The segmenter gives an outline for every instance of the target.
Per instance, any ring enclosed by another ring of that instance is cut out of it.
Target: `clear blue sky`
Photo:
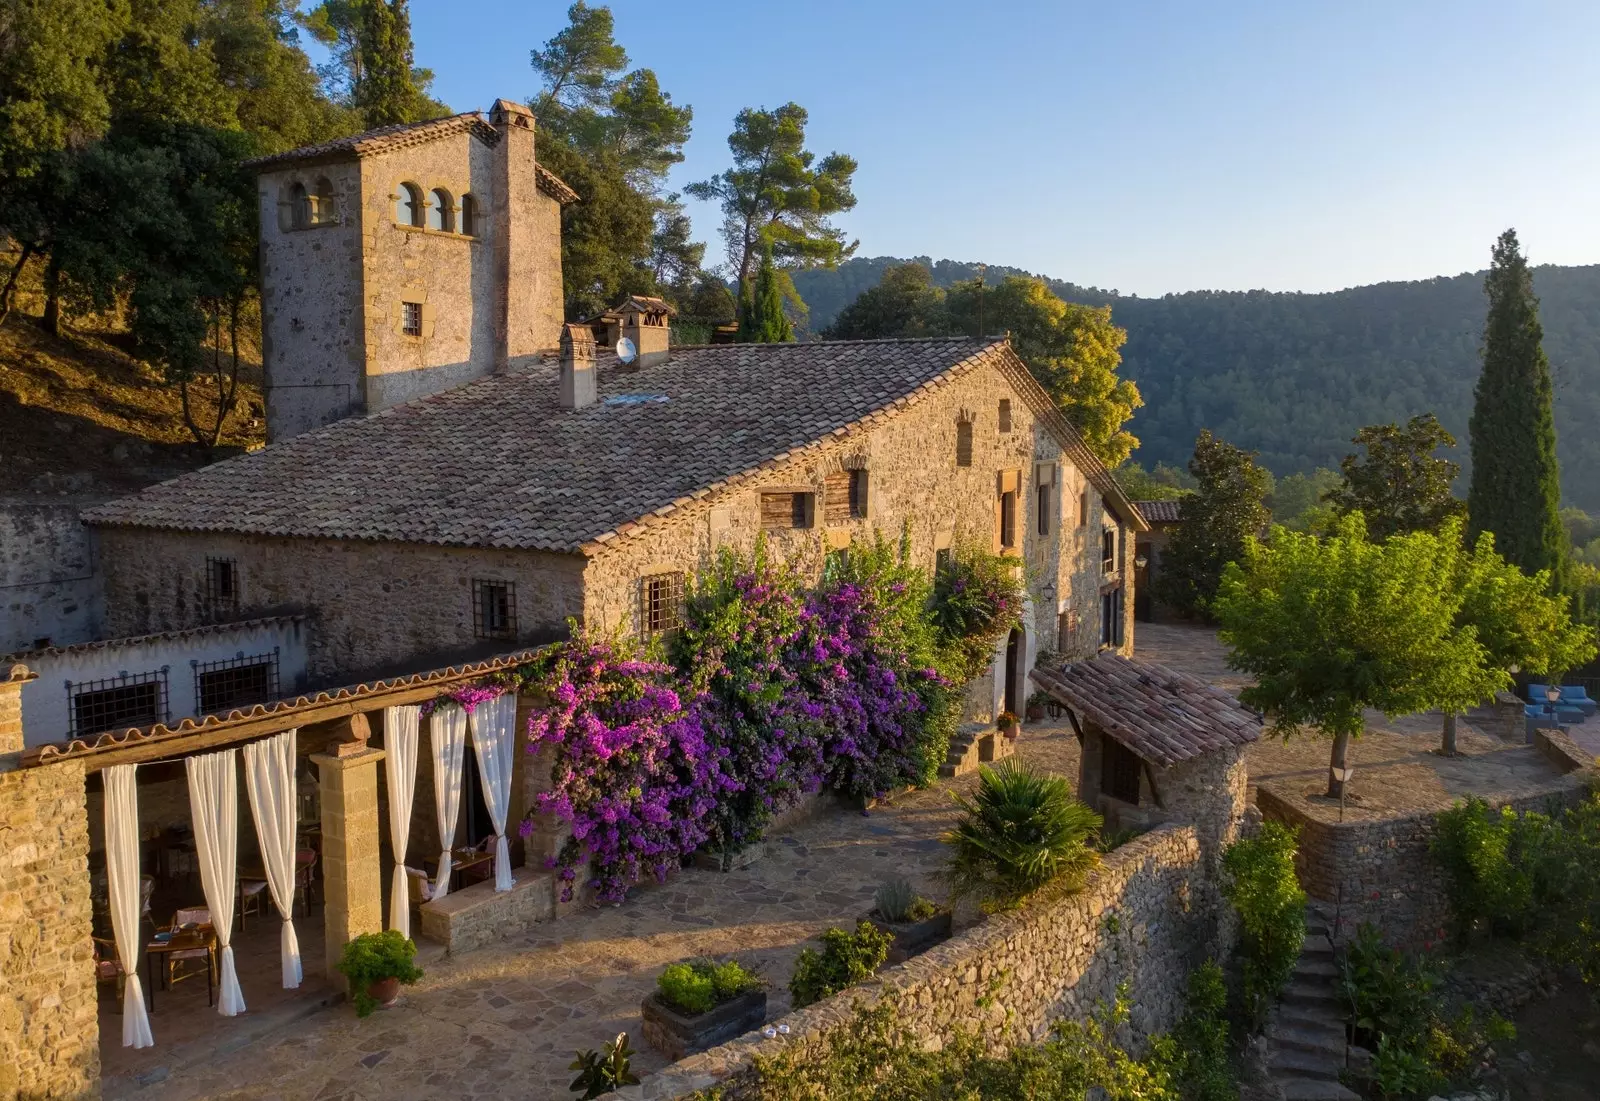
[[[1514,224],[1534,263],[1600,263],[1600,4],[1593,0],[1344,0],[1053,3],[832,0],[784,4],[618,0],[610,5],[633,65],[655,68],[664,90],[695,109],[695,130],[674,187],[727,167],[726,135],[739,108],[795,101],[810,110],[809,148],[856,156],[858,208],[839,220],[865,255],[922,255],[1009,264],[1086,284],[1146,295],[1200,288],[1325,289],[1481,269],[1497,232]],[[411,0],[417,61],[436,70],[435,93],[459,111],[536,92],[528,52],[565,25],[565,2]],[[721,255],[714,210],[694,204],[695,231]]]

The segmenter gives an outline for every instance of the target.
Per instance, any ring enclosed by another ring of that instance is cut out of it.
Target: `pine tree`
[[[421,120],[428,114],[429,103],[414,81],[413,50],[407,0],[366,0],[362,8],[361,79],[355,90],[356,106],[363,112],[365,125],[371,128]]]
[[[764,248],[753,294],[740,322],[739,341],[747,343],[785,343],[794,341],[793,328],[784,310],[783,294],[773,264],[771,244]]]
[[[1483,368],[1475,392],[1475,405],[1469,424],[1473,465],[1468,501],[1469,541],[1486,531],[1494,532],[1497,551],[1528,574],[1547,569],[1557,589],[1566,587],[1568,547],[1559,515],[1560,494],[1551,374],[1542,345],[1542,328],[1530,273],[1514,230],[1507,230],[1497,241],[1484,287],[1489,301],[1482,348]]]

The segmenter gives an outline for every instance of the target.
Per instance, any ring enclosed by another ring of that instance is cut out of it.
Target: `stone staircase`
[[[1337,980],[1338,973],[1325,905],[1313,902],[1307,905],[1307,926],[1303,949],[1290,982],[1285,989],[1268,1030],[1272,1054],[1269,1064],[1271,1078],[1284,1101],[1359,1101],[1359,1096],[1338,1081],[1347,1059],[1346,1033]]]
[[[962,725],[952,737],[946,762],[940,765],[938,773],[940,777],[949,778],[976,772],[980,764],[994,762],[1010,755],[1014,750],[1015,742],[1002,737],[991,724],[969,723]]]

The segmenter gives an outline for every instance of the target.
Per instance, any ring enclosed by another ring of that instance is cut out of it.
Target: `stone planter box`
[[[764,858],[766,854],[766,842],[757,842],[727,856],[720,850],[697,850],[693,856],[693,865],[697,868],[710,871],[733,871],[749,867]]]
[[[893,923],[879,918],[875,909],[864,918],[878,929],[894,938],[890,947],[887,963],[893,964],[902,962],[949,938],[952,933],[952,910],[940,910],[930,917],[917,922]]]
[[[647,1043],[674,1062],[690,1054],[707,1050],[760,1027],[766,1021],[767,995],[763,989],[741,995],[702,1014],[690,1016],[667,1004],[656,991],[641,1002],[642,1030]]]

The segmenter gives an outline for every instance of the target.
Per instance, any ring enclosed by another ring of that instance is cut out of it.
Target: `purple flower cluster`
[[[513,681],[497,682],[480,681],[459,685],[441,695],[423,703],[420,708],[420,715],[425,718],[430,715],[443,703],[448,701],[457,703],[469,714],[481,703],[494,699],[507,692],[515,690],[516,685]]]
[[[582,640],[566,643],[555,649],[544,683],[551,703],[529,717],[530,752],[552,744],[560,747],[553,770],[553,790],[538,796],[533,811],[551,814],[571,825],[572,836],[552,863],[563,882],[562,900],[570,901],[581,868],[589,865],[599,899],[616,902],[648,871],[662,879],[707,839],[710,815],[732,783],[722,767],[727,751],[707,741],[705,718],[698,702],[684,703],[671,666],[626,658],[610,643]]]

